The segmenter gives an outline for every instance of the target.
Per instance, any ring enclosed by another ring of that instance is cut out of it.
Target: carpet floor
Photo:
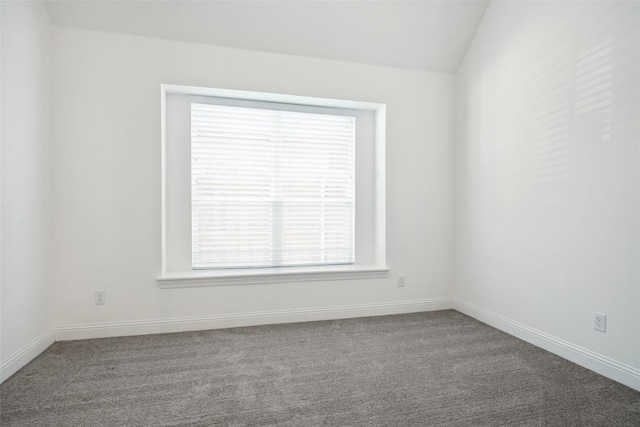
[[[640,393],[452,310],[434,312],[157,335],[57,342],[0,386],[0,424],[4,426],[457,426],[531,425],[536,426],[640,426]]]

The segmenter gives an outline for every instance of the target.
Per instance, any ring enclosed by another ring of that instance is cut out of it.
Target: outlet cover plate
[[[403,275],[398,275],[397,278],[397,283],[398,287],[404,287],[405,285],[405,276]]]
[[[102,305],[106,304],[106,292],[103,290],[96,290],[94,293],[94,301],[95,305]]]
[[[594,313],[594,329],[598,331],[605,332],[606,332],[606,314],[595,312]]]

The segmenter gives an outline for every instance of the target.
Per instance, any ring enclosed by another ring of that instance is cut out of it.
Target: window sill
[[[211,271],[204,271],[200,270],[176,273],[166,273],[157,278],[159,287],[164,289],[171,288],[235,285],[319,281],[366,279],[387,277],[389,273],[389,268],[385,266],[371,265],[352,265],[348,266],[308,267],[273,268],[267,269],[246,269]]]

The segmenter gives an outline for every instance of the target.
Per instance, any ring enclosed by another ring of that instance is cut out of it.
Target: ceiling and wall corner
[[[488,0],[464,1],[393,1],[379,2],[357,1],[85,1],[50,1],[47,5],[52,25],[126,34],[268,52],[436,72],[455,73],[488,5]]]

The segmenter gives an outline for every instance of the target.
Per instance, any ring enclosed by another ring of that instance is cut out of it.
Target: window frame
[[[161,89],[161,98],[162,218],[162,261],[161,272],[156,279],[161,288],[220,285],[293,282],[362,279],[388,276],[389,270],[386,264],[385,171],[385,132],[386,106],[383,104],[256,92],[162,84]],[[224,98],[233,100],[291,104],[313,108],[345,109],[367,111],[373,114],[373,168],[375,178],[373,184],[373,210],[372,214],[373,229],[371,257],[366,263],[296,267],[277,267],[189,270],[185,268],[175,269],[168,261],[169,254],[167,237],[170,225],[168,218],[168,178],[167,135],[167,97],[172,94],[183,95],[190,97],[205,97]]]

